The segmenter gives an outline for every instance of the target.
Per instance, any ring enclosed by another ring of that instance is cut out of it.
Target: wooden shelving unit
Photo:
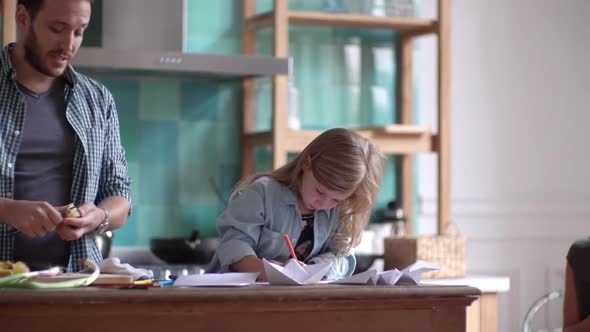
[[[408,154],[421,152],[424,153],[431,152],[433,144],[433,136],[430,131],[430,128],[407,125],[386,125],[388,126],[356,129],[354,130],[360,134],[377,142],[382,151],[387,154]],[[302,148],[312,141],[322,131],[310,130],[295,130],[288,128],[284,128],[283,136],[284,140],[281,150],[287,153],[294,152],[300,152]],[[273,145],[273,131],[264,132],[244,133],[243,138],[247,145]]]
[[[450,234],[449,226],[451,219],[450,194],[450,129],[450,0],[438,0],[438,19],[427,19],[408,17],[381,17],[357,14],[316,12],[312,11],[292,11],[288,9],[288,0],[274,0],[274,8],[269,12],[258,14],[256,8],[256,0],[243,0],[243,53],[248,54],[256,54],[256,31],[263,29],[271,29],[273,37],[273,56],[285,58],[289,56],[289,25],[325,26],[370,29],[389,29],[399,31],[401,38],[399,61],[400,75],[398,97],[401,116],[400,123],[379,127],[357,129],[359,133],[374,140],[385,153],[402,155],[401,195],[403,199],[403,207],[408,217],[408,232],[412,232],[413,201],[414,193],[414,154],[432,152],[438,155],[438,212],[437,221],[439,234]],[[274,75],[273,80],[271,130],[264,132],[256,132],[254,125],[254,104],[255,86],[253,80],[244,80],[242,140],[242,176],[254,173],[254,148],[259,145],[270,145],[272,149],[272,167],[276,168],[286,163],[288,152],[297,152],[318,135],[320,131],[296,130],[287,128],[287,75]],[[414,38],[423,35],[434,35],[438,37],[438,108],[437,112],[438,124],[434,135],[430,128],[416,126],[413,122],[413,88],[412,65]]]
[[[409,17],[381,17],[355,14],[333,13],[329,13],[309,11],[287,11],[286,18],[291,25],[323,26],[371,29],[389,29],[417,35],[434,33],[436,29],[436,21],[432,20]],[[274,12],[255,15],[246,21],[250,30],[258,30],[272,27],[273,20],[276,16]]]

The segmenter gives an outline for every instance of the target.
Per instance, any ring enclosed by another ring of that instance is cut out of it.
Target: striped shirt
[[[76,135],[75,140],[72,187],[70,193],[71,200],[76,206],[88,201],[97,204],[107,197],[120,196],[130,200],[130,186],[131,180],[128,176],[124,149],[121,145],[118,118],[114,100],[109,91],[101,84],[75,71],[72,67],[68,66],[64,72],[65,85],[64,90],[67,120],[74,130]],[[0,54],[0,197],[12,198],[14,190],[14,167],[19,149],[25,117],[25,106],[24,97],[17,87],[16,74],[10,60],[10,54],[15,44],[8,44]],[[70,242],[70,257],[67,269],[71,273],[83,269],[82,260],[87,258],[99,263],[102,258],[93,233],[86,233],[79,239]],[[13,260],[14,241],[9,225],[0,224],[0,260]]]

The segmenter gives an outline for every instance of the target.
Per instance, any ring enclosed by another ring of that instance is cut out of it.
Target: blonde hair
[[[371,141],[350,130],[339,128],[334,128],[324,132],[310,142],[296,158],[285,165],[269,173],[258,174],[245,179],[239,183],[230,197],[230,200],[246,187],[260,177],[267,176],[285,185],[299,195],[304,166],[309,166],[317,181],[330,190],[351,193],[349,197],[338,204],[339,220],[342,226],[339,233],[335,237],[335,245],[338,250],[338,255],[346,255],[352,247],[356,247],[361,241],[362,231],[369,221],[371,210],[377,196],[381,182],[384,157],[375,144]]]

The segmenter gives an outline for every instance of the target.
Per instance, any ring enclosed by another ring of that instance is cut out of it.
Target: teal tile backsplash
[[[241,29],[242,1],[230,0],[213,1],[189,0],[187,11],[189,19],[187,23],[187,38],[185,44],[185,49],[189,52],[205,52],[221,54],[239,54],[241,51]]]
[[[138,114],[139,120],[164,121],[178,121],[181,111],[181,100],[180,95],[181,91],[180,87],[182,83],[170,80],[166,81],[148,80],[140,81],[139,90],[139,105]]]
[[[241,90],[241,83],[210,83],[178,81],[163,77],[160,79],[133,79],[99,78],[112,92],[116,100],[120,120],[122,141],[127,153],[130,174],[133,179],[133,213],[125,227],[116,231],[114,244],[120,246],[146,246],[152,237],[173,236],[188,236],[193,229],[199,229],[204,235],[215,235],[215,218],[223,210],[226,199],[239,177]],[[300,93],[301,120],[303,128],[322,129],[338,126],[357,127],[391,122],[396,113],[395,47],[397,35],[389,31],[359,30],[307,27],[295,27],[290,30],[290,53],[295,59],[295,81]],[[189,52],[236,54],[241,53],[241,1],[232,0],[204,1],[189,0],[186,48]],[[256,121],[258,129],[268,128],[270,121],[270,84],[268,79],[259,79]],[[394,157],[389,157],[383,185],[377,207],[382,208],[395,194]],[[267,148],[259,148],[256,153],[258,171],[268,170],[271,158]],[[291,9],[320,9],[324,1],[290,0]],[[270,54],[271,35],[266,31],[260,33],[258,46],[260,54]],[[273,1],[261,0],[258,8],[269,8]]]

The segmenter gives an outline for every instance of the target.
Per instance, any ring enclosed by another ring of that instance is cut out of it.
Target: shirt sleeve
[[[111,94],[106,91],[108,109],[106,113],[105,145],[103,153],[99,186],[97,201],[99,202],[108,197],[115,196],[122,196],[131,202],[131,192],[130,188],[131,180],[128,175],[127,168],[127,163],[124,149],[121,144],[119,122],[115,104]]]
[[[329,238],[318,255],[310,259],[309,262],[316,264],[320,263],[331,262],[331,267],[324,279],[331,280],[335,280],[351,276],[355,269],[356,265],[356,257],[352,254],[344,256],[337,256],[338,251],[334,245],[334,241],[333,240],[335,235],[340,229],[331,233]]]
[[[255,249],[257,247],[261,233],[265,223],[264,202],[264,191],[263,186],[255,182],[228,203],[226,210],[217,218],[217,231],[221,238],[221,242],[216,252],[218,258],[222,269],[227,270],[229,266],[247,256],[257,256]]]
[[[308,262],[315,264],[324,263],[331,263],[331,267],[324,277],[327,280],[336,280],[344,278],[352,275],[356,266],[356,259],[354,255],[350,254],[346,256],[342,256],[338,257],[333,253],[328,251],[312,258]]]

